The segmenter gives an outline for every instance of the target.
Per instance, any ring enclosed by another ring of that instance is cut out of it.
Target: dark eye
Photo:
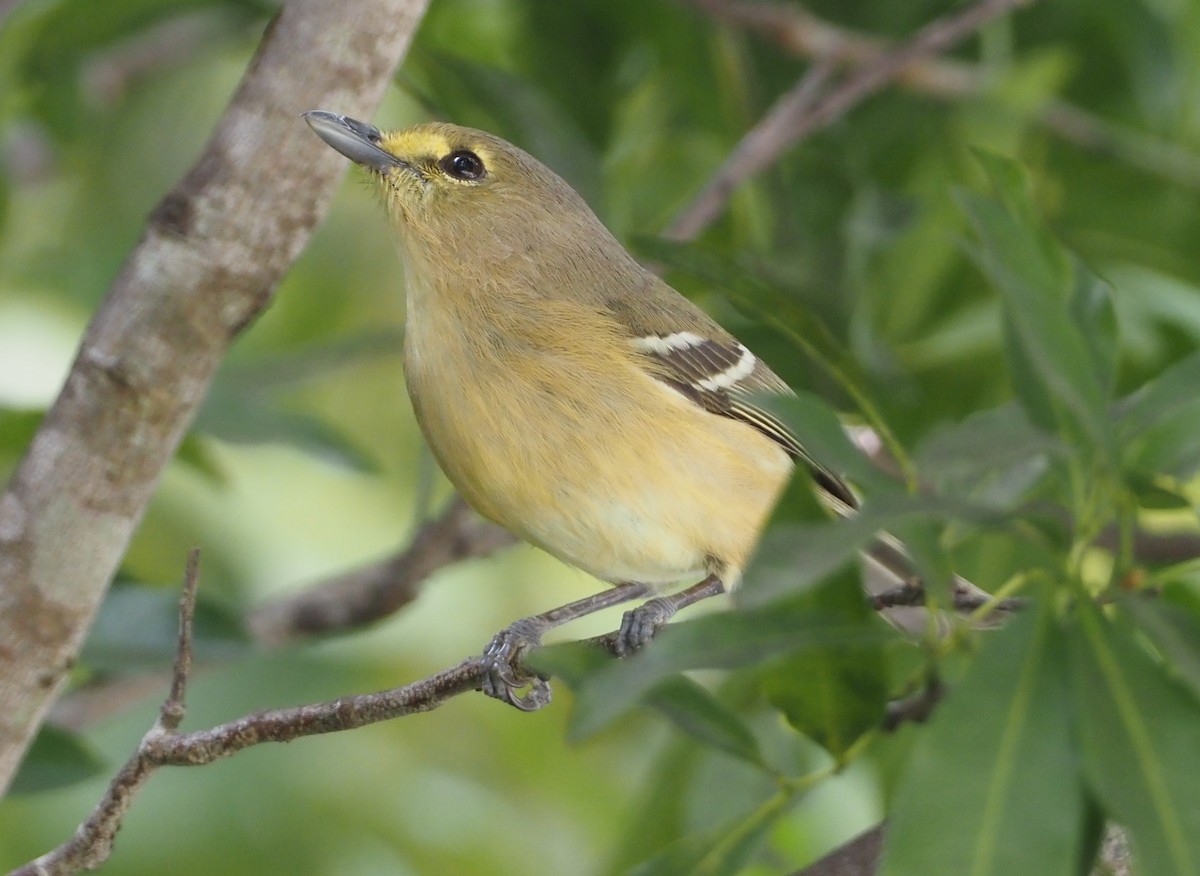
[[[480,179],[484,174],[485,170],[482,160],[474,152],[467,150],[457,150],[442,158],[439,163],[442,170],[450,176],[457,179],[470,181]]]

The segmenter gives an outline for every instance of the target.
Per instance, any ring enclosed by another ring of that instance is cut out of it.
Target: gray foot
[[[667,597],[656,597],[631,610],[625,612],[613,647],[619,657],[624,657],[649,644],[658,630],[668,622],[676,613],[678,609],[674,601]]]
[[[516,622],[496,635],[486,648],[483,656],[488,665],[480,688],[486,695],[500,700],[520,710],[530,712],[540,709],[551,701],[551,689],[547,678],[526,671],[519,662],[527,652],[540,645],[543,627],[527,618]],[[523,688],[529,688],[527,693],[521,694]]]

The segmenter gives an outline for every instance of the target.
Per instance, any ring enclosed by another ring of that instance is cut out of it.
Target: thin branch
[[[889,50],[889,42],[844,28],[824,20],[798,5],[738,0],[682,0],[713,18],[753,31],[798,56],[833,62],[840,67],[855,68],[874,63]],[[1036,122],[1055,135],[1083,149],[1113,157],[1145,173],[1195,189],[1200,187],[1200,155],[1163,139],[1114,123],[1063,100],[1050,100],[1035,112]],[[898,86],[942,100],[957,100],[984,92],[993,80],[988,71],[979,65],[938,57],[919,58],[897,73],[894,80]]]
[[[888,703],[883,723],[883,731],[892,733],[905,723],[923,723],[927,720],[946,693],[944,685],[936,678],[931,678],[919,692],[911,696]]]
[[[677,240],[692,240],[716,219],[734,189],[747,179],[770,165],[785,151],[791,148],[811,133],[839,118],[854,106],[892,82],[914,63],[946,50],[995,18],[1037,0],[982,0],[977,3],[928,24],[909,40],[863,65],[837,87],[802,113],[795,113],[789,102],[780,102],[744,137],[704,191],[676,217],[664,236]]]
[[[325,702],[253,713],[209,729],[184,733],[177,732],[185,714],[186,689],[192,670],[192,629],[199,579],[197,550],[189,553],[180,603],[180,628],[170,690],[157,719],[123,767],[118,771],[88,819],[79,826],[71,840],[13,872],[9,876],[64,876],[99,867],[111,854],[115,836],[138,793],[157,769],[164,766],[201,766],[229,757],[246,748],[268,742],[287,742],[308,736],[353,729],[415,713],[430,711],[459,694],[479,690],[490,664],[481,656],[467,658],[450,668],[407,685],[375,693],[348,696]],[[924,721],[942,698],[943,687],[935,681],[914,697],[891,704],[883,726],[889,731],[907,721]],[[922,588],[908,583],[875,597],[877,608],[922,604]],[[426,532],[460,531],[464,512],[458,499]],[[617,632],[586,640],[615,657]],[[513,670],[518,677],[533,677],[519,654],[513,656]],[[979,606],[973,593],[962,591],[966,611]],[[336,605],[336,595],[318,591],[318,605],[329,595]],[[411,549],[421,555],[418,538]],[[854,871],[818,870],[813,873]],[[430,536],[441,545],[444,540]]]
[[[952,589],[953,608],[958,612],[968,614],[993,603],[996,610],[1007,612],[1015,612],[1027,606],[1027,600],[1020,598],[995,599],[985,591],[971,585],[970,587],[956,586]],[[905,581],[890,589],[870,595],[871,606],[876,611],[885,611],[890,608],[924,606],[926,599],[925,589],[919,581]]]
[[[248,617],[248,626],[257,641],[271,647],[299,638],[360,627],[390,615],[415,598],[423,581],[442,567],[462,560],[485,556],[516,541],[510,533],[478,517],[461,498],[455,498],[444,513],[421,528],[406,548],[383,560],[327,579],[302,592],[259,606]]]
[[[81,66],[80,77],[81,89],[94,108],[103,109],[115,107],[131,87],[141,80],[164,75],[166,70],[176,69],[191,61],[198,53],[219,44],[219,40],[241,25],[240,16],[223,8],[215,7],[170,17],[140,29],[130,36],[91,55]]]
[[[169,694],[161,710],[160,721],[163,726],[172,731],[178,728],[186,712],[185,698],[187,681],[192,670],[192,636],[199,581],[199,548],[193,548],[188,555],[182,592],[180,599],[180,619],[176,658],[172,674],[172,683]]]
[[[682,241],[693,239],[718,216],[738,185],[755,172],[766,167],[777,158],[792,129],[809,114],[834,70],[834,64],[829,59],[819,59],[794,87],[778,99],[761,121],[741,139],[706,186],[674,220],[664,234],[667,238]]]
[[[185,696],[192,666],[192,627],[198,583],[198,552],[190,552],[180,607],[180,629],[172,682],[156,722],[144,736],[133,755],[117,773],[88,819],[79,826],[71,840],[12,872],[9,876],[64,876],[99,867],[111,854],[115,837],[138,792],[160,766],[202,766],[230,756],[246,748],[268,742],[286,742],[308,736],[353,729],[397,717],[432,710],[453,696],[478,689],[484,674],[484,658],[475,657],[412,684],[376,693],[343,697],[336,700],[251,714],[205,730],[179,734],[177,729],[185,714]]]
[[[503,529],[480,518],[457,496],[440,516],[425,523],[405,547],[380,561],[326,578],[297,593],[292,593],[254,608],[246,617],[246,628],[256,644],[273,649],[311,636],[326,635],[356,629],[390,616],[416,598],[424,582],[442,568],[464,560],[483,557],[516,541],[515,537]],[[165,673],[152,671],[140,674],[116,676],[74,689],[54,704],[49,716],[54,725],[78,731],[148,696],[161,687]]]

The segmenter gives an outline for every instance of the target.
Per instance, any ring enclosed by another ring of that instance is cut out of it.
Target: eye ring
[[[450,153],[439,161],[440,168],[450,177],[465,181],[475,181],[481,179],[485,174],[485,169],[482,159],[475,153],[469,150],[461,149]]]

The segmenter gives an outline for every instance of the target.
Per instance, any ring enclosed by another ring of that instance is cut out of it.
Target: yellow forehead
[[[487,142],[491,138],[471,129],[445,124],[430,124],[384,134],[379,145],[399,158],[415,162],[425,159],[436,161],[458,150],[469,150],[477,154],[487,168],[491,166],[496,155],[491,143]]]

